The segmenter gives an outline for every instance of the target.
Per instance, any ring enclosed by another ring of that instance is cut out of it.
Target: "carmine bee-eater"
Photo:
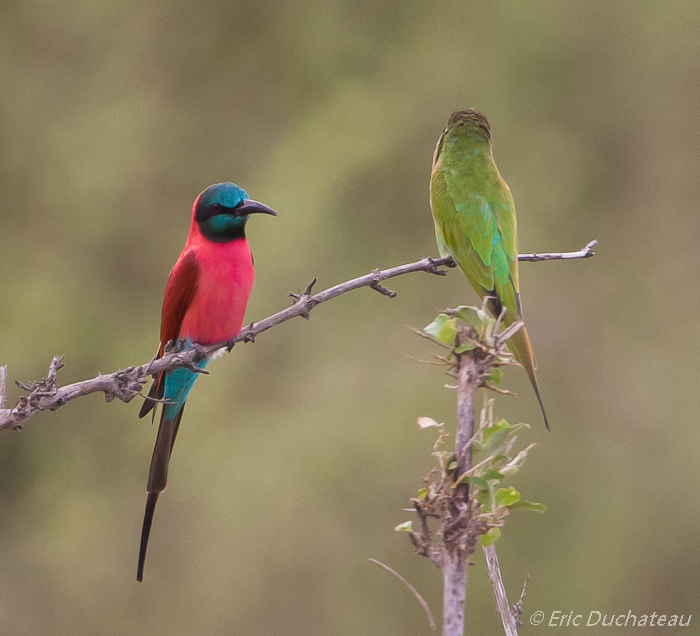
[[[230,182],[213,185],[204,190],[194,202],[190,229],[186,244],[169,276],[164,296],[158,357],[162,356],[167,342],[183,342],[185,347],[221,343],[230,339],[240,331],[254,280],[253,258],[245,235],[245,226],[249,215],[257,213],[276,215],[269,207],[250,199],[246,191]],[[147,547],[158,495],[166,488],[169,461],[188,395],[198,374],[184,367],[169,372],[155,375],[150,391],[139,413],[141,419],[158,405],[151,398],[163,401],[159,428],[150,466],[147,488],[147,500],[139,553],[137,580],[142,581]],[[196,366],[204,368],[208,362],[207,357]]]
[[[522,319],[519,289],[517,230],[514,202],[509,187],[502,178],[493,159],[490,126],[485,116],[475,110],[467,109],[454,112],[450,117],[435,149],[430,183],[430,197],[439,251],[443,257],[449,254],[461,269],[474,289],[482,298],[489,297],[487,307],[496,318],[505,309],[503,324],[507,326]],[[514,357],[524,368],[531,382],[543,415],[545,426],[549,428],[537,381],[535,357],[527,331],[524,327],[507,342]]]

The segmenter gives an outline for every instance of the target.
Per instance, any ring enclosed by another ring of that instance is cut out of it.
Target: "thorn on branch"
[[[312,298],[311,293],[313,287],[316,283],[318,279],[314,278],[303,292],[301,290],[296,294],[289,291],[288,296],[294,299],[294,305],[298,304],[303,305],[299,315],[306,319],[310,318],[310,312],[318,303]]]
[[[248,328],[251,331],[247,331],[244,335],[243,338],[243,342],[246,343],[254,343],[256,335],[253,331],[255,322],[251,322]]]
[[[307,287],[304,293],[308,296],[310,296],[313,288],[317,281],[317,277],[314,277]]]
[[[434,337],[426,333],[422,330],[420,330],[409,325],[406,325],[409,329],[419,336],[432,342],[443,348],[450,350],[453,348],[448,345],[441,342]]]
[[[513,396],[517,395],[516,393],[484,382],[481,386],[482,388],[496,392],[505,395],[509,396]]]
[[[370,287],[381,294],[388,297],[393,298],[397,296],[396,292],[380,284],[380,270],[376,269],[372,272],[374,275],[374,279],[372,283],[370,283]]]
[[[50,365],[47,377],[38,383],[33,381],[27,384],[15,381],[16,385],[21,389],[30,393],[27,399],[31,402],[38,402],[39,398],[53,396],[58,389],[57,382],[57,372],[64,366],[62,363],[63,356],[54,356]]]
[[[54,356],[50,365],[49,370],[49,375],[48,380],[55,383],[57,372],[65,366],[62,362],[64,356]]]
[[[195,362],[187,360],[179,359],[178,361],[181,365],[183,367],[195,373],[203,374],[204,375],[208,375],[209,371],[203,368],[196,366]]]
[[[304,296],[310,296],[313,288],[317,281],[316,276],[314,278],[303,292],[300,289],[297,294],[290,292],[288,293],[289,297],[294,298],[298,303]]]
[[[521,594],[518,601],[513,605],[512,609],[512,613],[515,619],[518,626],[519,627],[523,625],[521,618],[522,614],[524,610],[523,605],[523,600],[526,594],[526,590],[530,575],[528,574],[524,582]]]

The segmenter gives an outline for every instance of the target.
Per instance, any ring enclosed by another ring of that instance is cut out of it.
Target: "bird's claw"
[[[456,263],[454,261],[451,257],[446,257],[450,259],[446,262],[441,262],[446,259],[439,259],[427,258],[431,266],[430,268],[426,270],[429,273],[441,276],[446,276],[447,272],[440,267],[449,267],[451,268],[456,267]],[[440,262],[436,262],[439,260]]]
[[[208,355],[205,350],[203,346],[196,342],[192,342],[190,347],[196,351],[196,355],[193,361],[194,363],[198,363],[202,361],[208,357]]]
[[[230,352],[232,350],[236,343],[240,342],[247,343],[254,343],[256,335],[253,331],[255,326],[254,320],[246,328],[242,330],[227,342],[226,347],[227,352]]]

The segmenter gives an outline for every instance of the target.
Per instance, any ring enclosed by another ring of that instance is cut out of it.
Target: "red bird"
[[[253,258],[245,235],[245,225],[251,213],[277,214],[269,207],[250,199],[246,191],[230,182],[210,186],[200,194],[194,202],[190,229],[186,244],[169,276],[163,302],[160,343],[157,357],[161,357],[168,342],[183,341],[185,348],[226,342],[238,333],[243,325],[245,311],[254,282]],[[148,493],[140,546],[137,580],[142,581],[148,542],[158,496],[166,487],[169,461],[188,395],[199,373],[180,367],[174,371],[157,373],[148,395],[139,413],[140,419],[157,406],[156,400],[163,400],[160,423],[150,467],[147,488]],[[196,365],[202,369],[208,364],[208,357]]]

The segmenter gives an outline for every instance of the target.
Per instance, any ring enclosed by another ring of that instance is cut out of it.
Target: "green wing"
[[[499,301],[492,308],[495,313],[500,313],[500,305],[506,305],[511,323],[520,313],[518,288],[516,220],[510,190],[496,172],[493,179],[477,179],[484,176],[477,174],[472,178],[464,174],[464,166],[458,171],[445,166],[443,156],[443,166],[434,171],[431,181],[431,200],[439,247],[442,253],[441,242],[457,262],[471,284],[480,296],[497,296]]]

